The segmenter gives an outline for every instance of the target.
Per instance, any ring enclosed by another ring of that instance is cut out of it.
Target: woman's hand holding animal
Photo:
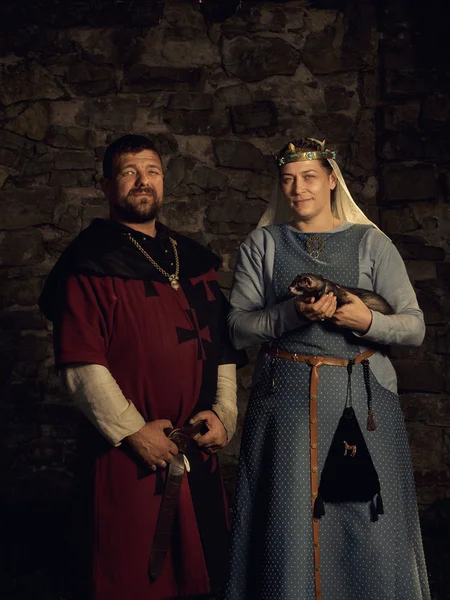
[[[336,296],[332,292],[323,295],[316,303],[314,297],[303,300],[297,299],[294,300],[296,309],[299,315],[303,316],[312,321],[323,321],[326,319],[331,319],[335,313],[337,306]]]
[[[353,294],[347,292],[348,301],[337,309],[331,319],[332,322],[338,326],[348,328],[363,334],[367,333],[372,323],[372,312],[364,303],[360,298]]]
[[[190,423],[193,424],[197,421],[201,420],[205,421],[206,426],[208,430],[205,434],[201,435],[199,434],[193,438],[199,447],[206,451],[211,453],[216,452],[227,445],[227,435],[223,424],[214,412],[210,410],[198,412],[191,420]]]

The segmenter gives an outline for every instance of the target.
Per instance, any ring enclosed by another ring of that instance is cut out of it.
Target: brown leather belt
[[[151,552],[148,570],[149,575],[152,580],[156,580],[161,575],[164,568],[165,560],[170,544],[174,520],[178,507],[178,501],[182,482],[185,470],[185,461],[184,457],[191,439],[201,432],[204,422],[200,421],[192,425],[186,425],[182,428],[169,430],[165,430],[167,437],[177,445],[179,452],[168,466],[165,487],[159,511]]]
[[[317,404],[319,375],[318,372],[319,367],[326,365],[346,367],[349,363],[358,364],[367,359],[375,353],[375,350],[368,350],[359,354],[351,360],[334,358],[333,357],[311,356],[288,352],[273,348],[269,348],[265,351],[270,355],[275,357],[293,361],[306,363],[312,367],[311,371],[309,395],[310,421],[310,470],[311,486],[312,516],[313,514],[315,500],[318,496],[319,482],[318,447],[318,409]],[[319,519],[313,517],[314,572],[315,584],[315,594],[316,600],[322,600],[322,594],[320,576],[320,550]]]

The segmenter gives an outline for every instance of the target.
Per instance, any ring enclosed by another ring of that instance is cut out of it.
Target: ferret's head
[[[321,295],[321,293],[325,286],[325,281],[322,276],[309,273],[302,273],[293,280],[289,287],[289,291],[298,297],[305,299],[311,297],[317,297]]]

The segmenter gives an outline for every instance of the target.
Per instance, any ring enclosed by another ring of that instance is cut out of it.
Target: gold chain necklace
[[[175,261],[175,274],[170,274],[166,271],[159,265],[156,262],[145,250],[134,238],[131,234],[127,233],[126,236],[153,266],[162,274],[169,279],[170,285],[174,290],[178,290],[180,286],[179,279],[179,257],[177,249],[177,242],[170,236],[169,239],[173,249]]]

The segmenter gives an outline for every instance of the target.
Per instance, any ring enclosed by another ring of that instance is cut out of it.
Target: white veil
[[[358,206],[353,199],[344,179],[340,169],[335,160],[331,159],[327,159],[335,174],[337,179],[337,183],[334,192],[334,199],[332,203],[332,213],[337,219],[353,223],[366,224],[370,224],[378,229],[377,225],[370,220]],[[292,219],[292,215],[289,206],[282,193],[278,182],[277,181],[276,189],[265,211],[257,225],[258,228],[274,224],[279,224],[288,222]]]

